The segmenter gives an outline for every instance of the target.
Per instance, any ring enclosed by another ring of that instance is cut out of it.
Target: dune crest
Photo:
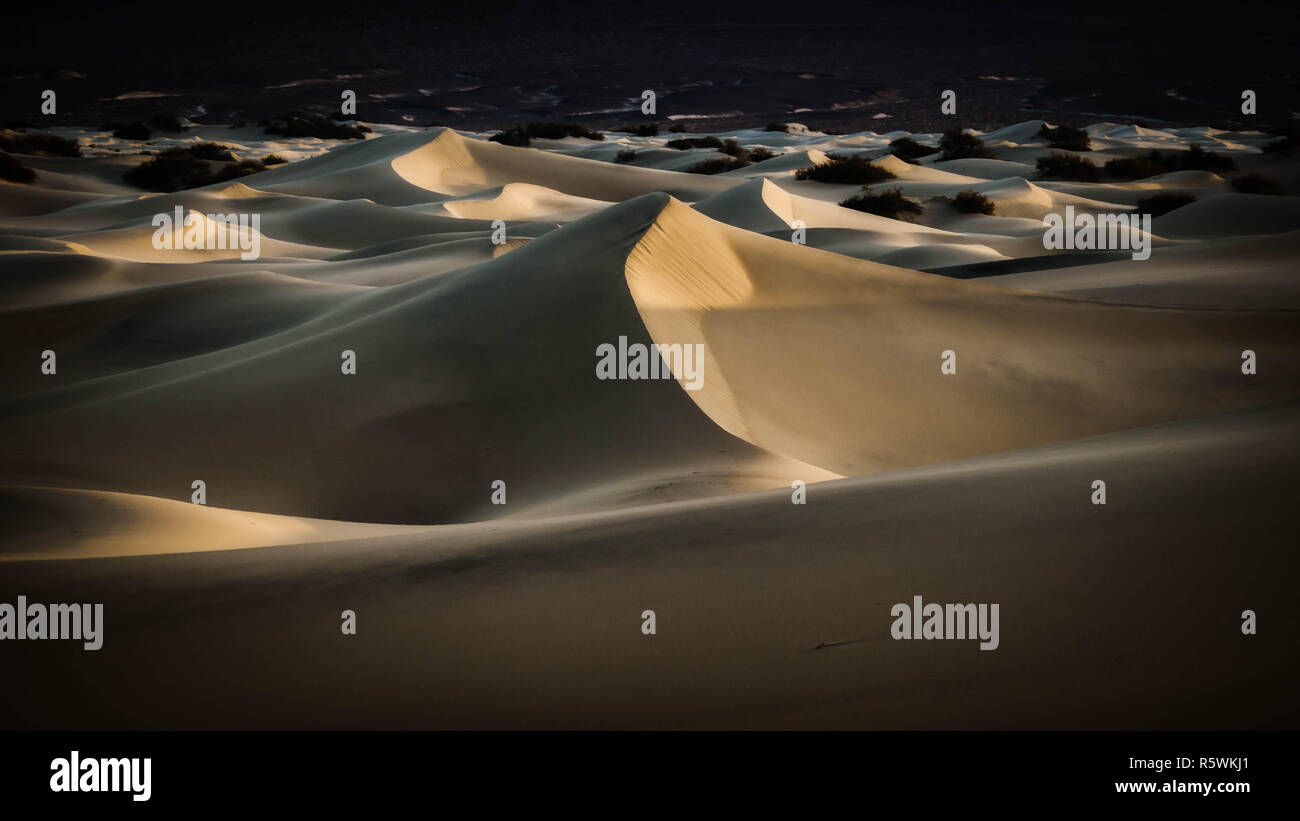
[[[686,393],[722,428],[760,447],[848,475],[955,459],[1099,434],[1287,398],[1300,382],[1300,365],[1289,355],[1300,341],[1300,319],[1293,314],[1139,308],[1082,301],[940,277],[849,258],[746,232],[714,221],[679,202],[670,201],[628,257],[626,273],[629,289],[650,335],[660,344],[694,343],[706,346],[704,388]],[[1246,346],[1267,357],[1277,370],[1244,380],[1237,365]],[[956,352],[957,374],[940,373],[941,353]]]

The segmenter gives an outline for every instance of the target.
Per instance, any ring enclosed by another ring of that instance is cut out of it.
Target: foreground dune
[[[1270,728],[1294,726],[1295,561],[1291,535],[1300,414],[1288,405],[817,486],[799,507],[783,491],[722,497],[584,516],[447,526],[360,541],[119,559],[6,563],[8,584],[36,600],[102,601],[111,615],[103,649],[90,655],[48,642],[20,642],[8,651],[26,690],[0,707],[8,727],[437,728]],[[919,593],[934,601],[1000,601],[1003,615],[999,650],[982,653],[974,643],[891,641],[889,607]],[[1247,606],[1269,615],[1260,635],[1243,642],[1237,616]],[[1103,476],[1112,484],[1109,505],[1089,505],[1089,482]],[[344,638],[337,627],[344,608],[357,613],[358,635]],[[639,616],[656,610],[657,635],[642,636]],[[80,685],[87,664],[95,670],[94,687]]]

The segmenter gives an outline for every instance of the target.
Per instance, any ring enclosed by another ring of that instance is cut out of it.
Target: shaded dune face
[[[1300,320],[1294,313],[1164,309],[1087,302],[985,284],[958,281],[827,253],[720,225],[677,202],[671,202],[629,255],[628,285],[649,333],[658,342],[702,343],[707,351],[704,389],[687,393],[721,427],[753,444],[844,474],[859,474],[1083,437],[1288,398],[1300,387]],[[1245,348],[1271,363],[1267,372],[1245,378],[1239,366]],[[948,349],[955,354],[956,374],[941,373],[941,356]]]

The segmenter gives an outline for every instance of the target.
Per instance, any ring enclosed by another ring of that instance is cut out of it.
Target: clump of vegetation
[[[918,203],[903,196],[901,187],[894,186],[876,194],[864,192],[846,199],[839,203],[841,206],[864,212],[899,220],[911,221],[922,213],[923,209]]]
[[[859,154],[845,156],[831,154],[825,163],[797,170],[794,177],[799,180],[809,180],[826,183],[867,185],[896,179],[896,175],[884,168],[874,165],[865,155]]]
[[[105,123],[103,130],[110,131],[115,138],[139,141],[146,141],[150,139],[152,134],[148,126],[143,122],[136,122],[124,124]]]
[[[1167,172],[1167,168],[1161,159],[1161,154],[1155,150],[1146,155],[1141,155],[1129,158],[1119,158],[1108,161],[1104,167],[1106,173],[1111,177],[1128,180],[1142,179]]]
[[[771,122],[765,126],[764,130],[768,132],[772,132],[789,133],[790,129],[789,124],[785,123]]]
[[[668,148],[679,150],[688,150],[698,148],[722,148],[724,144],[722,140],[715,136],[709,136],[699,137],[677,138],[669,141],[664,145]]]
[[[619,151],[615,158],[615,162],[620,163],[627,163],[633,161],[637,155],[637,150],[629,147]]]
[[[945,161],[959,159],[982,158],[991,158],[992,154],[986,149],[982,140],[976,136],[964,130],[962,126],[958,125],[948,129],[943,134],[939,144],[942,155],[941,159]]]
[[[269,166],[281,164],[285,164],[289,161],[277,154],[273,153],[262,158],[260,161],[264,166]]]
[[[259,161],[251,159],[246,159],[226,165],[215,172],[212,177],[209,184],[228,181],[267,170],[265,164]]]
[[[199,142],[188,147],[191,155],[197,159],[214,161],[235,162],[235,158],[230,147],[222,144],[206,142]]]
[[[958,192],[954,197],[936,197],[935,199],[946,203],[960,213],[968,214],[991,215],[995,214],[995,203],[982,193],[970,190]]]
[[[1194,145],[1185,151],[1164,151],[1152,150],[1145,155],[1111,160],[1105,164],[1106,173],[1118,179],[1141,179],[1162,174],[1185,170],[1230,171],[1236,168],[1235,161],[1231,158],[1214,152],[1206,151],[1199,146]]]
[[[938,153],[940,148],[923,144],[910,137],[902,137],[892,141],[889,145],[891,153],[908,163],[917,164],[917,160],[922,157]]]
[[[151,117],[148,123],[160,132],[169,133],[181,133],[188,130],[188,126],[184,125],[177,117],[162,115]]]
[[[1100,180],[1100,169],[1090,159],[1065,152],[1054,152],[1048,155],[1038,158],[1036,165],[1038,172],[1044,177],[1083,182],[1096,182]]]
[[[1231,171],[1236,169],[1236,163],[1232,158],[1212,152],[1206,151],[1197,145],[1192,145],[1188,150],[1179,154],[1174,152],[1172,161],[1179,167],[1175,170],[1204,170],[1216,172],[1221,171]]]
[[[674,123],[667,129],[671,133],[684,133],[686,130],[686,125],[679,123]]]
[[[594,140],[604,140],[604,135],[578,124],[557,122],[544,122],[539,121],[509,127],[488,139],[508,146],[525,147],[530,145],[532,139],[551,139],[556,140],[568,137],[581,137]]]
[[[56,157],[81,157],[80,145],[75,140],[54,135],[37,132],[22,132],[6,130],[0,132],[0,149],[13,154],[42,155]]]
[[[1067,125],[1054,127],[1044,124],[1036,136],[1046,138],[1050,147],[1067,151],[1083,152],[1092,150],[1089,135],[1083,130]]]
[[[742,161],[741,165],[731,165],[735,168],[775,157],[775,153],[761,147],[747,149],[743,147],[734,139],[722,140],[712,135],[701,137],[679,138],[666,142],[666,147],[684,151],[699,148],[713,148],[734,159]],[[723,167],[713,160],[706,160],[687,170],[697,173],[719,173],[719,170],[709,170],[695,171],[696,168],[731,170]]]
[[[128,171],[123,177],[127,183],[145,190],[159,192],[169,192],[227,181],[265,170],[266,166],[261,162],[249,159],[232,162],[209,159],[195,155],[193,146],[170,148],[155,156],[150,160]],[[209,149],[200,149],[200,153],[210,157],[218,153]],[[234,159],[227,149],[226,154]]]
[[[359,124],[340,123],[318,114],[308,114],[296,111],[260,121],[259,124],[267,134],[289,137],[307,137],[323,139],[364,139],[364,135],[372,130],[367,127]]]
[[[1137,205],[1137,211],[1141,213],[1150,213],[1153,218],[1161,216],[1196,201],[1196,197],[1190,194],[1182,192],[1163,192],[1138,200]]]
[[[1271,179],[1257,173],[1253,173],[1244,176],[1233,178],[1231,184],[1235,191],[1240,193],[1284,196],[1285,191],[1282,185]]]
[[[751,164],[746,158],[730,156],[722,156],[704,160],[686,169],[688,173],[705,174],[715,174],[742,168]]]
[[[733,157],[743,159],[747,158],[748,154],[747,150],[740,146],[737,140],[733,139],[727,139],[722,144],[719,150],[723,153]]]
[[[5,151],[0,151],[0,179],[16,183],[28,184],[35,181],[37,175],[33,170]]]
[[[657,136],[660,132],[660,126],[656,123],[643,123],[637,124],[625,125],[613,130],[625,133],[646,137]]]
[[[192,156],[187,148],[177,147],[166,150],[150,160],[129,170],[124,176],[124,180],[129,184],[148,191],[167,192],[200,186],[211,182],[212,172],[208,163]]]

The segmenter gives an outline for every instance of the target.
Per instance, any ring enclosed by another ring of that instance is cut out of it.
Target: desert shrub
[[[1144,155],[1135,157],[1111,160],[1104,166],[1107,174],[1120,179],[1139,179],[1184,170],[1230,171],[1236,168],[1235,161],[1229,157],[1202,149],[1195,145],[1184,151],[1163,151],[1153,150]]]
[[[150,139],[152,135],[150,130],[144,122],[136,122],[125,124],[106,124],[104,130],[111,131],[113,138],[141,141],[146,141]]]
[[[173,116],[159,115],[150,118],[148,123],[160,132],[169,133],[180,133],[188,130],[188,126],[182,124],[178,118]]]
[[[562,139],[568,137],[582,137],[594,140],[604,140],[604,135],[577,124],[570,123],[537,121],[521,125],[512,126],[488,139],[492,141],[512,146],[521,147],[530,145],[532,139]]]
[[[1129,180],[1141,179],[1166,173],[1170,170],[1164,163],[1160,152],[1152,151],[1145,155],[1141,155],[1129,158],[1119,158],[1108,161],[1104,167],[1106,173],[1114,178]]]
[[[339,123],[318,114],[307,114],[300,112],[290,112],[283,115],[260,121],[259,124],[267,134],[289,137],[308,137],[324,139],[364,139],[364,134],[371,132],[368,127],[358,124]]]
[[[828,162],[797,170],[795,174],[796,179],[838,184],[852,184],[867,185],[897,179],[893,173],[879,166],[874,165],[865,155],[858,154],[845,156],[839,155],[829,155]]]
[[[660,133],[660,126],[656,123],[644,123],[638,124],[625,125],[613,130],[621,132],[645,137],[656,136]]]
[[[504,145],[515,147],[525,147],[529,146],[531,141],[522,128],[512,128],[501,131],[489,137],[489,141],[495,142]]]
[[[1100,170],[1090,159],[1063,152],[1054,152],[1048,155],[1038,158],[1036,165],[1038,171],[1042,176],[1074,181],[1093,182],[1100,180]]]
[[[216,143],[202,142],[189,146],[189,154],[198,159],[215,161],[234,162],[236,159],[232,153],[232,149],[228,146]]]
[[[231,180],[266,170],[266,165],[256,160],[246,159],[225,166],[212,175],[208,183],[222,182]]]
[[[668,130],[671,133],[684,133],[686,130],[686,125],[679,123],[671,124]]]
[[[262,158],[261,163],[265,166],[269,166],[281,164],[286,164],[288,161],[280,155],[273,153]]]
[[[700,148],[714,148],[728,156],[741,161],[746,165],[774,157],[776,154],[764,148],[745,149],[734,139],[722,140],[714,136],[679,138],[668,141],[666,147],[682,151]],[[716,171],[702,171],[696,173],[719,173]],[[706,165],[709,161],[699,163],[700,168]],[[707,167],[717,168],[716,164]]]
[[[707,159],[693,165],[686,170],[690,173],[703,174],[716,174],[745,167],[750,164],[747,159],[731,156],[725,156]]]
[[[208,163],[193,156],[186,148],[176,147],[167,150],[157,155],[150,160],[127,171],[123,178],[128,184],[148,191],[169,192],[204,185],[211,181],[212,172]]]
[[[738,158],[743,159],[747,157],[747,151],[739,145],[738,141],[734,139],[727,139],[722,144],[718,150],[727,155]]]
[[[76,141],[68,138],[37,132],[6,131],[0,131],[0,150],[15,154],[40,155],[59,157],[76,157],[81,156],[80,146]]]
[[[1193,145],[1185,152],[1174,155],[1174,162],[1179,170],[1231,171],[1236,169],[1236,163],[1232,158],[1203,149],[1199,146]]]
[[[988,158],[993,156],[984,146],[984,142],[976,136],[966,131],[960,126],[954,126],[944,132],[939,144],[939,148],[942,152],[942,160],[966,159],[971,158]]]
[[[638,153],[636,149],[630,148],[624,148],[617,153],[615,160],[618,163],[625,163],[633,161]]]
[[[231,163],[224,163],[214,170],[213,161],[196,155],[191,147],[172,147],[127,172],[124,176],[126,183],[145,190],[160,192],[171,192],[231,180],[265,170],[266,166],[261,162],[249,159]],[[199,149],[204,153],[217,153],[207,149]]]
[[[972,190],[960,191],[946,202],[959,213],[970,214],[993,215],[995,211],[995,203],[983,194]]]
[[[1066,125],[1062,125],[1055,128],[1044,123],[1037,136],[1046,138],[1050,147],[1068,151],[1082,152],[1092,150],[1089,135],[1083,130]]]
[[[1233,178],[1231,184],[1235,191],[1240,193],[1272,195],[1284,195],[1285,191],[1281,184],[1257,173],[1253,173],[1244,176]]]
[[[10,182],[27,184],[35,181],[36,175],[33,170],[5,151],[0,151],[0,178]]]
[[[1163,192],[1141,199],[1137,203],[1137,212],[1142,213],[1150,213],[1153,218],[1163,215],[1196,201],[1196,197],[1190,194],[1182,192]]]
[[[771,122],[765,126],[764,130],[768,132],[774,132],[789,133],[789,124],[785,123]]]
[[[724,144],[718,137],[712,136],[706,136],[704,137],[697,137],[679,138],[668,141],[665,145],[668,148],[679,150],[687,150],[697,148],[722,148]]]
[[[917,159],[939,152],[939,148],[923,144],[910,137],[903,137],[892,141],[889,145],[891,153],[903,160],[914,164]]]
[[[846,199],[839,203],[841,206],[894,219],[909,221],[922,213],[922,208],[918,203],[903,196],[900,186],[893,186],[877,194],[864,192]]]

